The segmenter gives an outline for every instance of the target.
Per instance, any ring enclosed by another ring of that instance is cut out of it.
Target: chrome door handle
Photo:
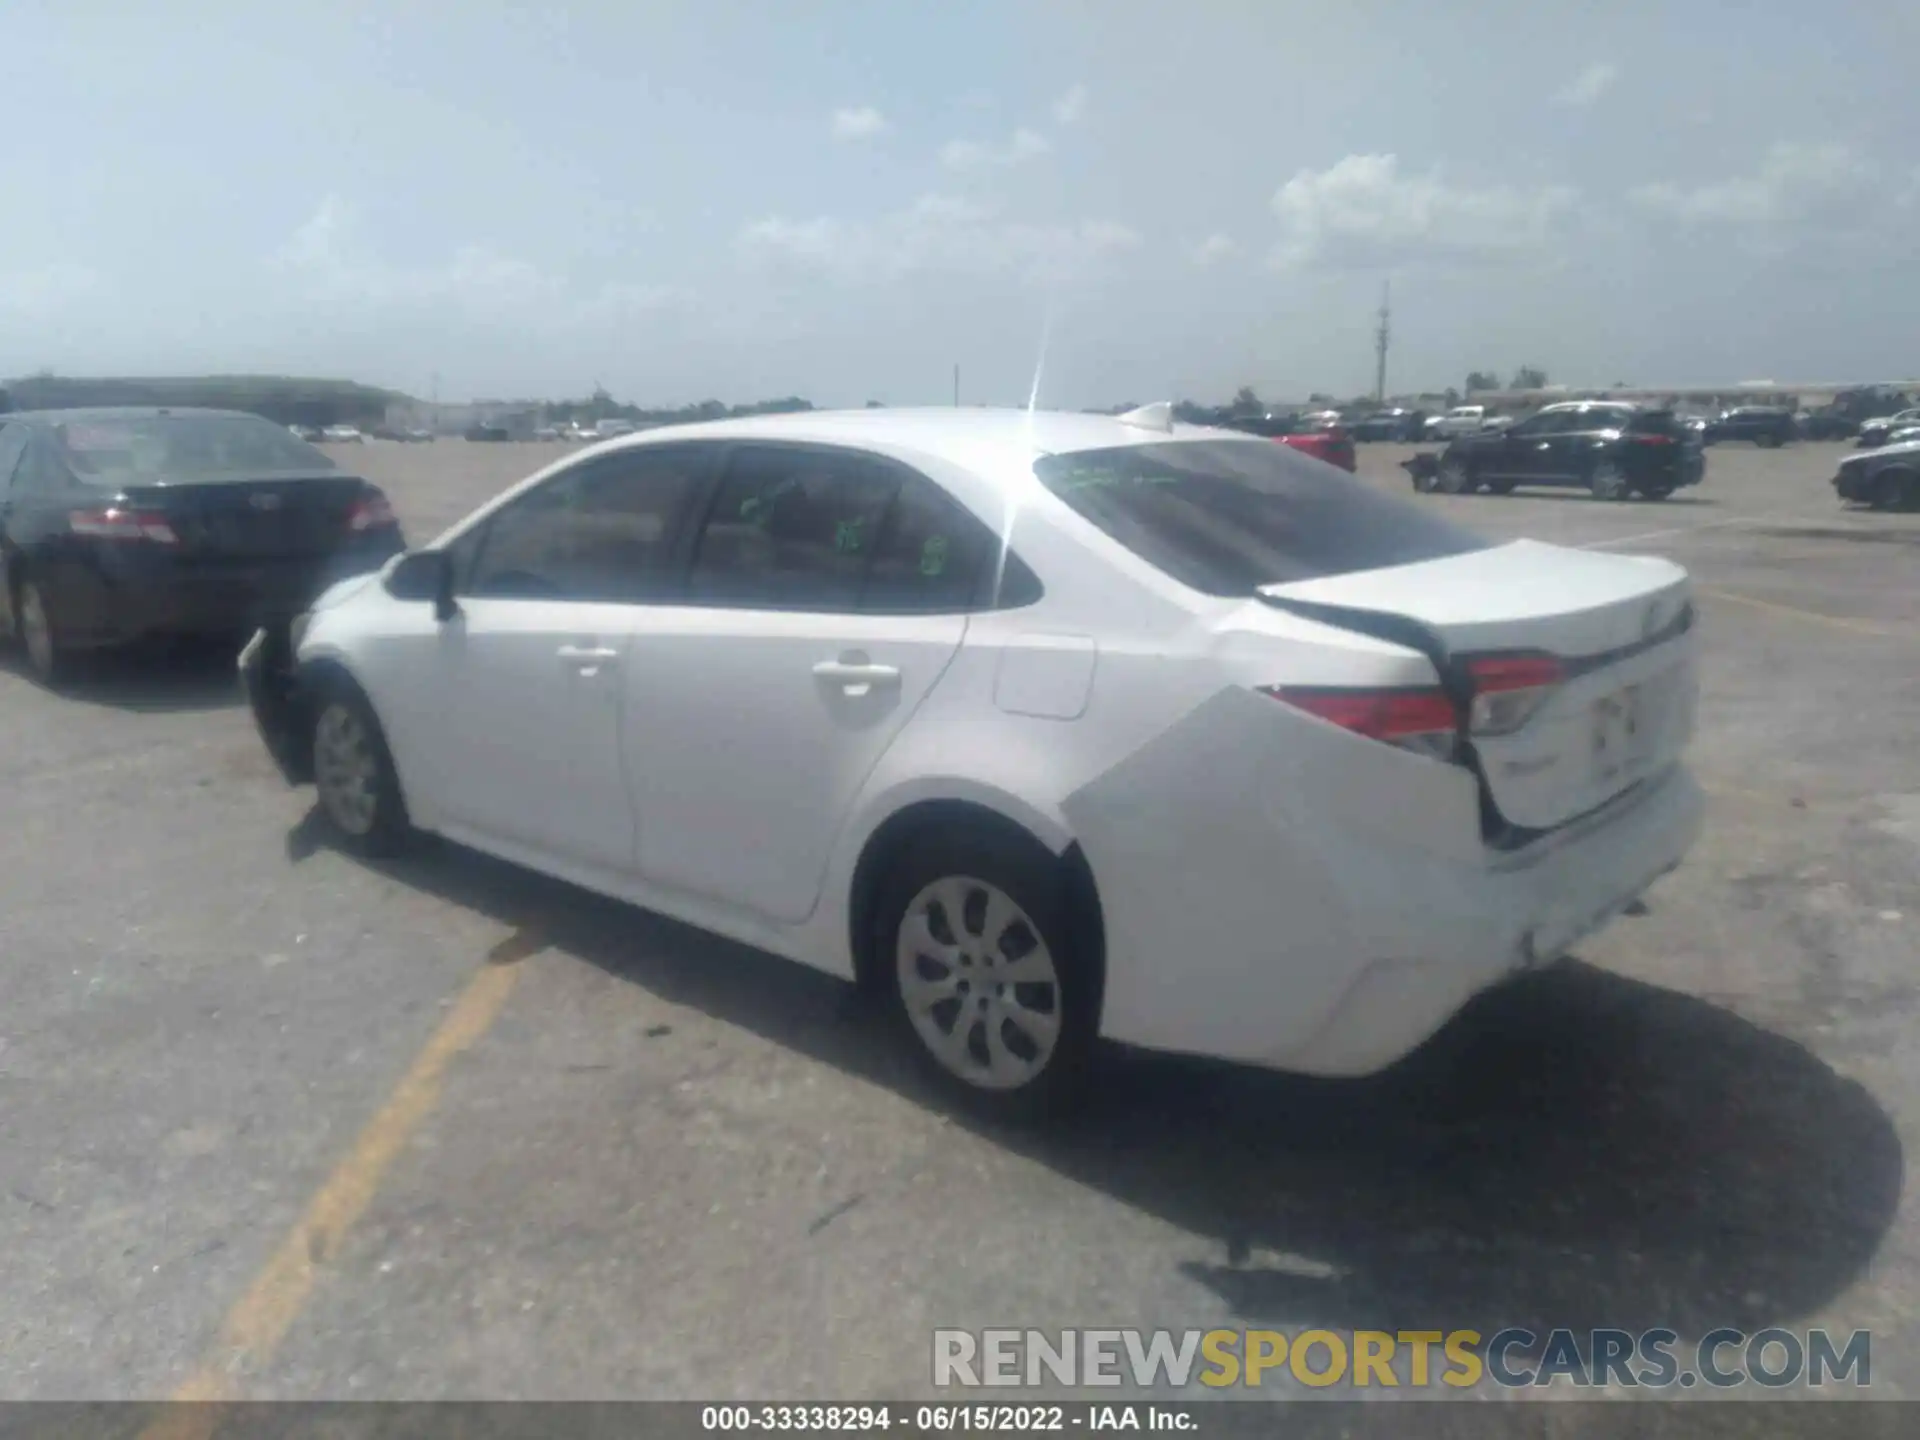
[[[592,678],[603,671],[615,668],[619,659],[619,651],[611,648],[562,645],[556,652],[558,659],[563,666],[586,678]]]
[[[812,672],[817,679],[839,686],[847,696],[857,698],[866,695],[875,689],[897,687],[902,676],[896,667],[878,664],[843,661],[824,661],[813,666]]]

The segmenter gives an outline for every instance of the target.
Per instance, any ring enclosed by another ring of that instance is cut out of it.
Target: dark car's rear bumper
[[[302,785],[312,781],[311,722],[309,701],[295,668],[289,626],[278,623],[257,629],[238,659],[241,679],[262,742],[289,785]]]
[[[246,561],[147,554],[76,556],[48,566],[43,577],[64,645],[75,649],[114,646],[160,635],[235,633],[290,620],[332,583],[377,568],[405,548],[398,527],[372,533],[351,547],[312,560]]]

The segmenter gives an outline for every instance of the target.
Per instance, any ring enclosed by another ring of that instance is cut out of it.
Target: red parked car
[[[1304,416],[1272,414],[1229,422],[1233,428],[1272,439],[1351,473],[1356,469],[1355,444],[1335,413],[1326,412]]]

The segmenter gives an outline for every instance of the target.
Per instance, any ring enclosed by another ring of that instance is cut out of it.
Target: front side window
[[[688,499],[710,463],[711,449],[705,446],[645,447],[587,462],[547,482],[499,512],[486,525],[469,562],[462,565],[465,537],[454,545],[457,566],[465,570],[459,591],[477,597],[638,603],[663,598],[670,587],[672,540]]]
[[[1206,441],[1156,443],[1042,457],[1034,468],[1044,486],[1077,514],[1160,571],[1204,594],[1226,597],[1251,596],[1257,587],[1406,564],[1489,549],[1491,542],[1284,446],[1248,441]]]

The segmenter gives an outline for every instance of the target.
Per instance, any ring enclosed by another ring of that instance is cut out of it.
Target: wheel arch
[[[1878,470],[1871,479],[1869,503],[1878,508],[1897,509],[1920,501],[1920,468],[1906,464],[1893,464]]]
[[[874,943],[874,911],[896,859],[920,836],[965,827],[992,834],[1030,848],[1059,868],[1071,918],[1104,996],[1105,930],[1097,883],[1082,848],[1066,827],[1017,803],[998,805],[984,799],[946,795],[915,798],[892,810],[869,831],[860,848],[847,891],[847,937],[856,983],[869,991],[883,983],[886,971]],[[1014,809],[1023,813],[1022,820],[1011,817]]]

